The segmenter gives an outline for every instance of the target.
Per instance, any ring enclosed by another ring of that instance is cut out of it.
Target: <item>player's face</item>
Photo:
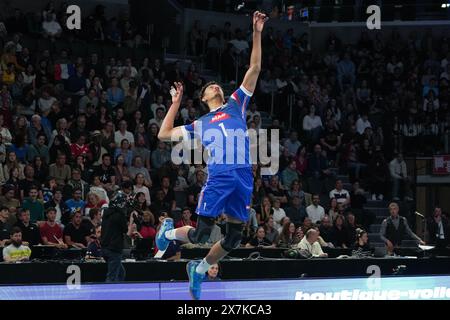
[[[209,86],[208,86],[204,93],[203,100],[204,102],[208,103],[208,101],[215,99],[220,99],[224,102],[225,101],[224,96],[224,94],[222,88],[217,84],[213,84]]]

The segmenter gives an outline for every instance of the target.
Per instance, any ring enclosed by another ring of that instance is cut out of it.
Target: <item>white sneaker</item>
[[[372,201],[376,201],[377,199],[376,194],[372,194]]]
[[[384,197],[381,193],[378,197],[378,198],[381,202],[384,198]]]

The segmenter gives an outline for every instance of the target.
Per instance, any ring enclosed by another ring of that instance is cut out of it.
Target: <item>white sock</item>
[[[211,265],[207,262],[205,258],[204,258],[197,267],[196,270],[197,273],[201,274],[205,274],[209,269]]]
[[[165,235],[165,237],[169,240],[177,240],[176,237],[176,229],[174,229],[166,231],[164,235]]]

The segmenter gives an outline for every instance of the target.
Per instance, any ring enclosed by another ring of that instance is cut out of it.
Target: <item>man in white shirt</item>
[[[54,16],[52,15],[47,15],[46,20],[42,23],[42,27],[43,31],[45,37],[55,38],[60,36],[62,32],[62,29],[58,22],[54,20]]]
[[[319,232],[313,228],[310,228],[306,233],[306,234],[297,246],[298,249],[307,251],[309,253],[314,257],[328,257],[328,254],[323,252],[323,251],[318,240],[319,238]]]
[[[247,110],[246,115],[247,121],[252,121],[255,116],[257,116],[261,117],[259,110],[258,112],[257,110],[257,106],[255,102],[252,102],[249,107],[249,110]]]
[[[312,198],[312,204],[306,208],[307,216],[311,219],[313,223],[317,223],[319,221],[323,218],[325,214],[325,210],[324,209],[320,204],[320,198],[318,194],[314,194]]]
[[[280,206],[281,204],[279,199],[274,199],[273,202],[273,211],[274,227],[275,229],[279,229],[281,226],[282,228],[281,221],[284,217],[286,217],[285,211]]]
[[[125,120],[121,120],[119,123],[119,130],[115,132],[115,142],[117,146],[120,146],[123,139],[127,139],[132,147],[133,149],[135,143],[133,134],[131,132],[127,131],[127,124]]]
[[[345,206],[349,205],[350,201],[350,193],[346,190],[343,187],[343,185],[342,180],[338,179],[335,184],[335,189],[331,190],[329,194],[330,199],[336,199],[337,203],[341,203]]]
[[[164,104],[163,103],[163,96],[158,96],[156,102],[151,105],[151,110],[154,116],[156,116],[156,110],[159,108],[163,108],[165,112],[166,110],[166,108]]]
[[[360,135],[364,134],[365,129],[369,127],[370,128],[372,127],[371,124],[368,119],[368,115],[364,114],[356,121],[356,125],[357,131]]]

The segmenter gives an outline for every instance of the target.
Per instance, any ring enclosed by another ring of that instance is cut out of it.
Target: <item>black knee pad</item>
[[[222,247],[225,251],[229,252],[239,247],[241,243],[243,226],[242,224],[231,223],[227,223],[226,226],[226,234],[224,238],[221,242]]]
[[[205,243],[210,237],[213,227],[215,223],[215,219],[213,218],[198,216],[196,229],[192,228],[188,233],[188,237],[191,243],[195,244],[200,243]]]

